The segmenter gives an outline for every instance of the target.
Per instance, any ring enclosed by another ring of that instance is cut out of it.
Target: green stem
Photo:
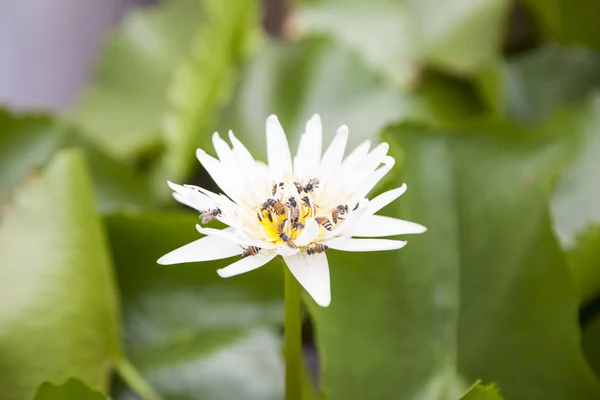
[[[127,359],[121,357],[116,360],[116,365],[115,365],[117,372],[126,384],[143,400],[163,400],[144,379],[135,368]]]
[[[302,396],[301,390],[302,384],[302,342],[301,319],[301,296],[302,290],[300,285],[286,266],[284,267],[285,275],[285,316],[284,339],[285,371],[285,384],[286,400],[300,400]]]

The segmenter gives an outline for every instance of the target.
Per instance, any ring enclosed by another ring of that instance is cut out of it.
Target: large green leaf
[[[83,149],[90,167],[94,188],[95,201],[100,212],[104,213],[120,210],[150,209],[155,207],[157,202],[153,197],[145,180],[131,168],[113,159],[78,136],[79,132],[47,116],[29,115],[17,116],[0,109],[0,205],[7,202],[18,189],[19,185],[24,182],[38,170],[43,167],[56,151],[66,146],[77,146]]]
[[[39,387],[33,400],[108,400],[108,398],[102,394],[89,388],[87,385],[76,379],[71,378],[61,385],[57,385],[47,382],[44,383]]]
[[[562,241],[566,247],[574,247],[576,234],[586,229],[590,223],[600,224],[600,183],[597,176],[600,165],[600,161],[597,156],[600,151],[600,95],[595,95],[584,105],[571,113],[561,113],[547,123],[542,129],[560,132],[564,135],[573,139],[573,149],[570,163],[559,181],[552,200],[552,208],[556,229]]]
[[[596,224],[587,228],[586,230],[578,234],[576,243],[572,250],[568,254],[568,258],[571,269],[580,289],[581,299],[581,303],[586,303],[600,295],[600,225]]]
[[[600,378],[600,318],[598,316],[588,323],[584,330],[584,333],[582,339],[582,346],[584,353],[586,359],[598,378]]]
[[[0,398],[15,400],[30,400],[39,382],[47,380],[62,381],[71,376],[78,376],[93,387],[104,391],[108,389],[109,377],[114,357],[119,354],[117,303],[109,255],[101,225],[93,205],[91,182],[82,155],[74,150],[65,150],[57,154],[43,171],[20,189],[5,212],[0,228],[0,355]]]
[[[36,170],[47,162],[57,149],[64,145],[68,133],[51,122],[49,118],[44,116],[35,116],[18,118],[0,108],[0,204],[5,203],[14,192],[14,188]]]
[[[502,40],[503,26],[509,3],[505,0],[463,0],[450,2],[442,0],[377,0],[367,3],[360,1],[332,0],[313,4],[305,4],[301,9],[298,24],[304,31],[330,34],[342,43],[360,53],[371,67],[385,73],[394,83],[411,84],[418,80],[419,70],[425,62],[461,73],[470,73],[482,66],[494,62],[498,58]]]
[[[551,37],[564,44],[584,44],[600,50],[600,26],[597,22],[597,17],[600,13],[600,1],[596,0],[520,0],[524,3],[532,10],[543,30]]]
[[[431,114],[430,108],[418,100],[413,94],[388,88],[381,78],[367,69],[360,58],[329,40],[313,38],[292,44],[268,42],[257,55],[248,70],[238,91],[236,101],[221,122],[222,132],[232,128],[236,134],[254,154],[265,158],[265,121],[268,115],[277,114],[287,134],[289,143],[295,147],[307,121],[315,112],[321,114],[324,127],[324,141],[329,141],[334,135],[337,128],[343,124],[348,125],[352,134],[349,138],[351,146],[367,138],[375,138],[383,127],[391,122],[411,118],[419,119],[426,118]]]
[[[505,63],[482,70],[479,81],[483,92],[491,107],[508,118],[523,123],[533,123],[547,117],[558,108],[579,103],[586,99],[588,95],[600,86],[600,57],[596,54],[585,49],[577,48],[565,48],[557,46],[546,46],[508,59]]]
[[[403,146],[394,152],[401,165],[393,185],[408,184],[408,193],[384,210],[390,215],[424,224],[430,229],[422,236],[410,238],[407,246],[399,251],[367,254],[331,252],[332,305],[322,309],[309,301],[309,308],[316,324],[317,344],[323,361],[322,388],[332,399],[399,398],[414,400],[456,399],[460,397],[469,383],[476,379],[497,382],[507,399],[600,399],[600,388],[585,363],[579,347],[579,330],[576,322],[578,297],[565,260],[553,236],[547,210],[547,195],[561,147],[514,135],[490,135],[484,131],[476,135],[452,135],[427,132],[418,129],[398,128],[389,132],[390,140]]]
[[[83,126],[91,139],[111,154],[120,158],[131,156],[160,143],[160,119],[167,106],[166,92],[176,67],[189,53],[194,35],[201,23],[202,17],[201,0],[169,0],[155,9],[134,11],[124,21],[121,28],[110,37],[102,54],[90,88],[86,91],[74,116],[75,120]]]
[[[463,396],[460,400],[504,400],[495,384],[483,385],[478,381],[469,391],[468,393]]]
[[[178,70],[169,88],[169,109],[163,125],[163,137],[166,147],[163,157],[158,167],[156,180],[162,190],[166,179],[177,180],[189,177],[195,164],[195,150],[202,141],[211,136],[221,108],[228,102],[235,87],[238,70],[242,62],[253,48],[259,34],[258,15],[258,0],[236,0],[224,1],[204,0],[207,23],[197,33],[194,41],[191,56]]]
[[[197,217],[186,213],[119,215],[106,219],[115,261],[123,306],[125,340],[128,356],[157,391],[169,399],[179,400],[194,399],[239,399],[256,400],[281,399],[283,395],[283,366],[280,354],[281,339],[277,331],[283,319],[282,295],[283,279],[280,264],[268,265],[251,273],[226,280],[219,278],[215,271],[233,260],[167,266],[157,265],[156,260],[165,253],[199,238],[195,228]],[[119,399],[129,398],[120,390],[115,396]]]

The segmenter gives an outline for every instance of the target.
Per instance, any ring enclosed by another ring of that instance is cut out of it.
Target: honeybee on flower
[[[322,127],[320,117],[316,114],[308,121],[296,155],[292,157],[284,131],[275,115],[270,115],[266,122],[268,164],[257,161],[230,130],[229,135],[231,147],[216,133],[212,137],[218,160],[199,148],[196,156],[224,194],[217,194],[200,187],[168,183],[176,200],[199,211],[204,223],[216,219],[229,226],[223,230],[197,225],[198,231],[206,236],[166,254],[157,261],[161,264],[171,264],[215,260],[237,256],[241,258],[216,273],[225,278],[254,270],[264,265],[277,256],[282,256],[289,270],[317,304],[326,308],[331,301],[329,269],[326,252],[332,250],[361,252],[399,249],[407,243],[401,240],[379,239],[375,237],[422,233],[426,231],[425,227],[416,223],[375,214],[404,193],[407,185],[385,192],[369,201],[366,196],[394,165],[394,159],[387,154],[389,147],[387,143],[382,143],[370,150],[371,142],[365,141],[344,158],[344,154],[349,131],[346,126],[341,126],[327,149],[322,153]]]

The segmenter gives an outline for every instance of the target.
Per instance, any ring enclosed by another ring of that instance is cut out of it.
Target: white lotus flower
[[[271,115],[266,122],[268,165],[256,160],[230,130],[231,148],[216,132],[213,136],[213,143],[219,159],[214,158],[201,149],[197,150],[197,158],[225,194],[217,194],[196,186],[169,183],[176,200],[199,211],[204,224],[215,218],[229,226],[222,230],[197,225],[198,231],[206,236],[164,255],[157,262],[161,264],[171,264],[214,260],[237,256],[242,258],[217,271],[220,276],[226,278],[259,268],[277,256],[282,256],[293,275],[319,305],[326,307],[331,302],[329,269],[325,250],[330,249],[354,252],[393,250],[402,248],[406,241],[372,238],[377,237],[426,232],[426,228],[419,224],[375,214],[381,209],[404,193],[407,185],[385,192],[370,201],[365,197],[394,165],[395,160],[387,154],[389,146],[383,142],[370,151],[371,141],[365,141],[343,159],[349,129],[342,125],[328,148],[322,153],[322,127],[320,117],[316,114],[306,123],[306,131],[301,137],[297,155],[292,159],[286,136],[276,116]]]

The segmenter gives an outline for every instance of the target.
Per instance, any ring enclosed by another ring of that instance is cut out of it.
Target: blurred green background
[[[177,206],[165,183],[166,179],[217,189],[194,157],[197,146],[209,151],[212,132],[232,129],[259,158],[265,159],[264,121],[271,112],[278,115],[294,148],[306,120],[316,111],[323,118],[326,143],[341,123],[350,126],[350,147],[365,139],[389,141],[397,167],[372,194],[407,183],[409,191],[383,212],[428,226],[428,233],[410,238],[408,246],[401,251],[346,255],[331,250],[332,305],[322,309],[305,296],[306,399],[459,400],[475,382],[496,383],[505,400],[600,400],[600,92],[600,0],[322,0],[318,1],[166,0],[155,6],[132,10],[105,40],[91,78],[75,105],[62,112],[30,113],[8,102],[0,114],[0,400],[30,400],[43,382],[66,385],[42,384],[36,400],[87,399],[201,400],[283,399],[283,278],[280,261],[249,274],[222,281],[214,271],[229,260],[163,267],[154,263],[159,256],[197,238],[195,213]],[[491,388],[472,391],[464,399],[497,400],[501,397]]]

